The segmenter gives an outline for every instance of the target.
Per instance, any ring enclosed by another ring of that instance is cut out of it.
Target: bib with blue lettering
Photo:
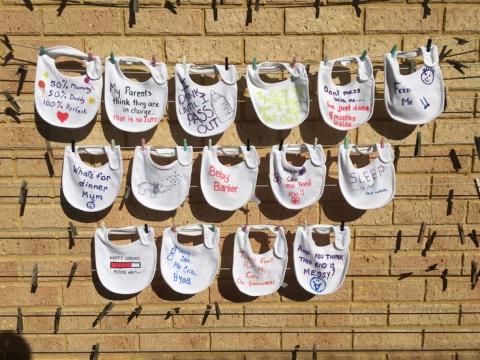
[[[88,54],[74,48],[66,46],[59,46],[46,49],[38,55],[34,90],[35,94],[35,108],[41,118],[51,125],[64,128],[79,128],[85,126],[95,118],[101,102],[103,80],[102,79],[102,66],[100,58],[96,56],[89,58]],[[67,56],[83,60],[87,74],[79,76],[67,76],[60,72],[56,66],[55,59],[62,56]]]
[[[352,207],[365,210],[379,208],[387,204],[393,199],[395,192],[395,181],[394,154],[390,144],[385,143],[383,149],[379,143],[368,147],[362,147],[351,144],[346,148],[343,144],[340,145],[338,157],[339,185],[343,195],[346,200]],[[374,151],[378,151],[378,157],[367,165],[361,168],[357,168],[353,163],[350,157],[351,152],[364,155],[372,153]]]
[[[122,178],[123,170],[122,159],[120,150],[120,146],[117,145],[113,151],[110,146],[100,147],[75,147],[74,153],[70,146],[65,147],[62,175],[62,191],[65,198],[72,207],[87,212],[95,212],[103,210],[111,206],[115,200],[119,191]],[[93,167],[84,163],[81,159],[79,153],[81,152],[96,156],[107,155],[109,161],[100,167]]]
[[[393,55],[389,52],[384,55],[384,77],[385,85],[384,94],[386,110],[393,119],[406,124],[415,125],[425,124],[433,120],[440,115],[444,108],[445,96],[443,77],[439,64],[439,56],[437,47],[432,45],[430,51],[423,47],[407,52],[400,52]],[[424,65],[413,73],[404,75],[400,73],[398,58],[411,59],[423,54],[423,59]]]
[[[297,228],[293,249],[295,275],[299,284],[308,292],[315,295],[325,295],[330,294],[338,290],[342,285],[348,269],[349,259],[350,230],[347,225],[342,232],[338,226],[332,225],[312,225],[305,228],[301,226]],[[324,246],[317,246],[312,238],[312,234],[316,233],[321,234],[329,234],[334,232],[334,242]]]
[[[318,86],[317,91],[320,111],[323,119],[330,126],[336,129],[344,131],[355,128],[363,124],[369,120],[373,113],[374,104],[375,84],[372,64],[370,59],[367,55],[363,61],[359,56],[347,56],[326,62],[321,62],[318,74]],[[349,83],[345,85],[336,85],[332,79],[332,71],[334,66],[337,62],[344,66],[349,64],[354,61],[358,64],[358,76]]]
[[[180,124],[187,133],[193,136],[202,137],[210,137],[224,132],[233,122],[236,116],[237,102],[237,79],[238,75],[235,66],[230,65],[227,71],[223,65],[202,66],[191,64],[177,64],[175,67],[175,82],[176,90],[175,97],[176,113]],[[219,81],[212,85],[201,85],[195,82],[191,79],[190,74],[215,74],[219,75]]]
[[[210,225],[198,224],[171,228],[166,228],[163,233],[160,260],[160,265],[162,276],[168,285],[175,291],[182,294],[194,294],[202,291],[208,288],[214,280],[219,269],[220,261],[219,243],[220,235],[219,229]],[[193,236],[203,235],[203,243],[193,246],[184,245],[179,243],[177,239],[178,234]]]
[[[153,228],[148,227],[148,233],[146,233],[143,227],[128,226],[130,227],[108,229],[103,227],[97,229],[94,238],[95,266],[98,277],[103,286],[108,290],[117,294],[135,294],[145,289],[150,284],[154,277],[157,263],[157,251]],[[131,243],[123,245],[116,245],[111,242],[109,238],[109,234],[124,235],[138,234],[139,239]]]

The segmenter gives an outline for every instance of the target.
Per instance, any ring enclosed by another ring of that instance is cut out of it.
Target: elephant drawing
[[[170,190],[175,184],[170,181],[169,181],[164,184],[160,184],[159,182],[143,182],[137,185],[138,187],[138,191],[139,195],[147,195],[147,193],[149,193],[151,198],[155,198],[159,193],[163,193],[166,191]]]

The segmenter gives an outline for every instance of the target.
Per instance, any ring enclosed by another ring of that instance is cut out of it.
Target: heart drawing
[[[57,115],[57,117],[62,123],[66,121],[68,119],[69,115],[67,112],[62,112],[58,111],[56,115]]]

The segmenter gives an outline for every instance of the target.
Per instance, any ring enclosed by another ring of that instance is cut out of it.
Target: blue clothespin
[[[112,51],[110,54],[110,59],[109,59],[111,63],[115,64],[113,63],[115,63],[115,59],[114,54]]]
[[[361,61],[364,61],[365,59],[367,54],[367,50],[364,50],[360,58]]]
[[[345,148],[348,148],[349,144],[349,141],[348,136],[345,136],[344,141],[343,143]]]
[[[188,149],[187,141],[185,137],[183,140],[183,145],[184,151],[187,151]]]
[[[257,65],[256,58],[257,57],[253,57],[253,61],[252,66],[253,66],[253,70],[256,70]]]
[[[394,44],[391,50],[391,55],[394,56],[396,55],[397,50],[397,46],[398,45]]]

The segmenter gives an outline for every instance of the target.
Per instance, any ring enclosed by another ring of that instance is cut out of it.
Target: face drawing
[[[319,277],[313,277],[310,282],[310,285],[312,289],[316,292],[321,292],[326,288],[326,284],[324,280]]]
[[[422,82],[427,85],[433,84],[432,83],[434,79],[434,69],[430,67],[425,67],[422,71],[421,78]]]

